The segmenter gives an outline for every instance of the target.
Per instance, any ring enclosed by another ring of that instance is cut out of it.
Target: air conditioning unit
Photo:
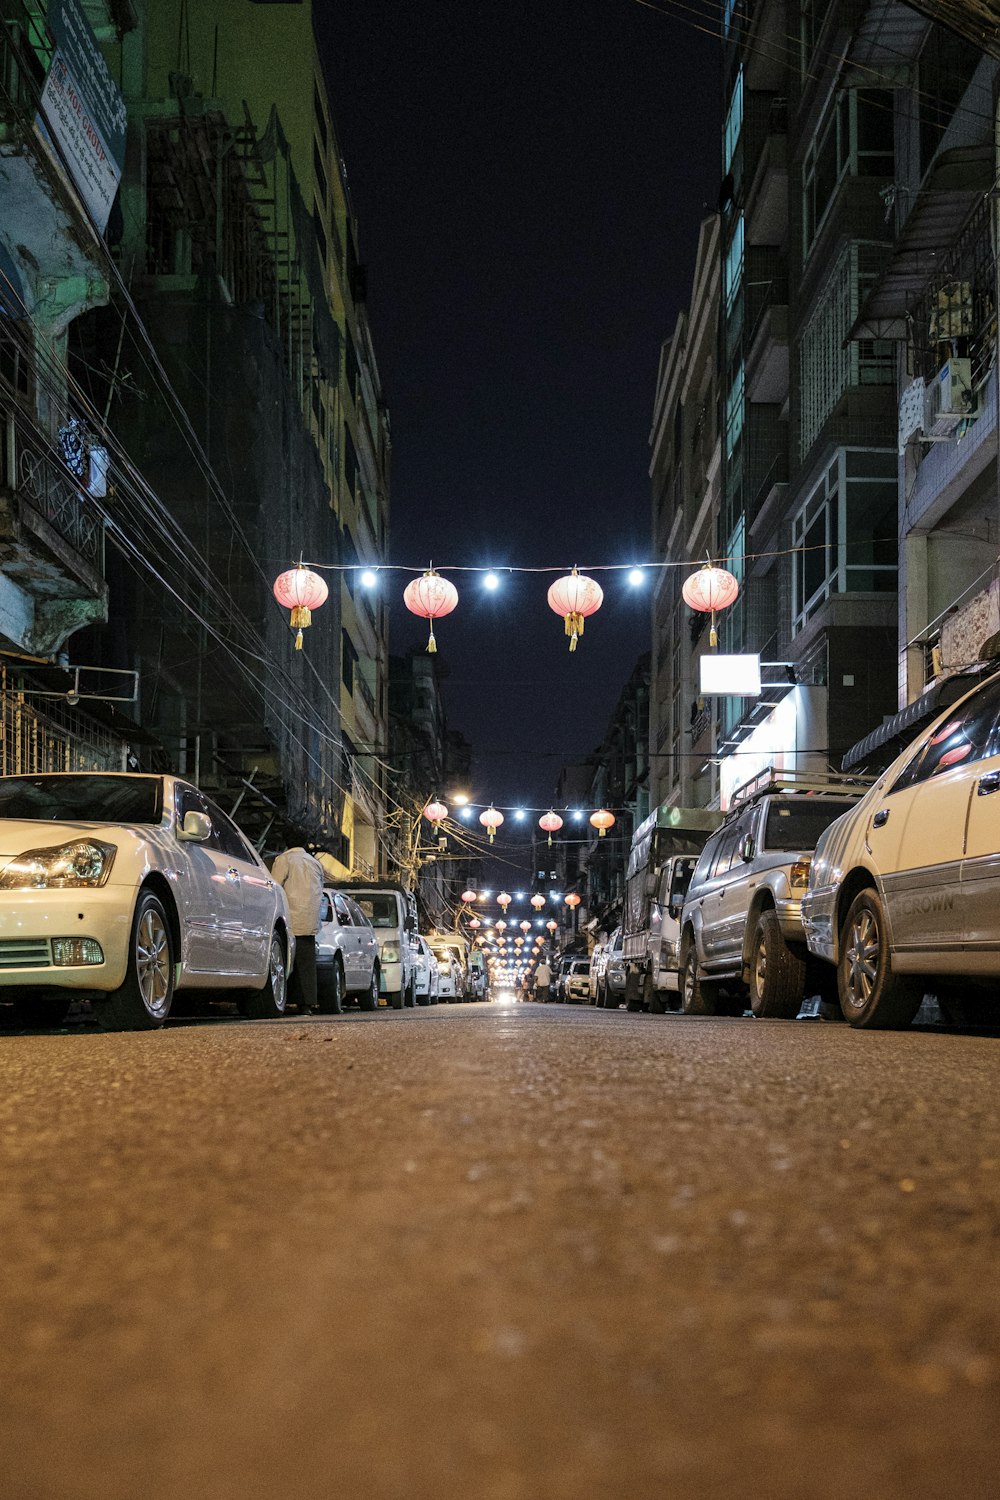
[[[925,391],[923,428],[925,441],[952,437],[962,422],[975,417],[977,410],[977,397],[972,385],[971,362],[968,358],[953,358],[948,360],[928,383]]]

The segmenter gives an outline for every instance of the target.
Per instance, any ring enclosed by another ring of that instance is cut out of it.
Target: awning
[[[943,710],[974,686],[978,679],[997,670],[998,662],[992,661],[954,675],[933,685],[927,691],[896,714],[885,719],[881,726],[859,741],[846,752],[841,763],[842,771],[865,769],[874,775],[886,768],[899,753]]]
[[[848,335],[848,339],[906,339],[909,313],[931,278],[939,270],[943,255],[954,243],[970,214],[991,188],[994,178],[994,146],[987,144],[944,151],[933,168],[895,242],[892,255]]]

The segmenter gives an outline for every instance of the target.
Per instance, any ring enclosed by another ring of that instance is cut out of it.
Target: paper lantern
[[[494,840],[495,830],[504,823],[504,815],[491,805],[491,806],[480,814],[479,821],[488,831],[488,839],[491,844]]]
[[[530,921],[526,920],[522,920],[519,926],[522,933],[526,933],[530,931],[531,925]]]
[[[458,601],[457,589],[451,582],[430,570],[409,583],[404,591],[403,598],[406,608],[415,615],[430,620],[427,652],[436,652],[437,648],[434,633],[434,621],[450,613],[456,608]]]
[[[551,919],[545,924],[550,934],[554,933],[558,927],[558,923],[553,919]]]
[[[311,625],[311,612],[326,602],[329,592],[326,581],[300,563],[297,567],[280,574],[273,586],[274,596],[279,604],[290,610],[290,627],[296,630],[295,649],[302,650],[302,631]]]
[[[536,894],[531,897],[530,903],[535,910],[539,911],[545,907],[545,897],[540,894]]]
[[[464,891],[461,895],[461,901],[464,903],[469,903],[474,902],[477,898],[477,892],[471,888]]]
[[[598,829],[599,837],[604,837],[608,829],[614,825],[616,820],[613,814],[606,809],[602,808],[592,814],[589,820],[592,826]]]
[[[424,807],[423,815],[432,825],[436,825],[444,821],[448,815],[448,809],[446,805],[436,800],[433,800]]]
[[[482,924],[479,918],[474,916],[469,922],[469,927],[475,930],[480,928]]]
[[[578,893],[572,892],[565,896],[565,904],[573,910],[580,905],[582,898]]]
[[[682,596],[686,604],[693,610],[711,614],[710,644],[713,648],[717,645],[717,634],[715,626],[715,612],[734,603],[739,593],[739,584],[734,575],[709,563],[687,578],[682,586]]]
[[[550,608],[564,618],[565,632],[570,638],[570,651],[576,651],[578,637],[583,634],[585,618],[596,612],[603,602],[603,590],[593,578],[580,574],[575,567],[572,572],[557,579],[549,588],[547,597]]]
[[[503,919],[499,919],[495,924],[497,931],[502,933],[505,931],[508,924]]]
[[[512,899],[511,895],[505,891],[500,891],[497,896],[497,902],[505,913]]]
[[[552,833],[557,831],[563,827],[563,819],[551,809],[539,819],[539,825],[548,835],[547,843],[550,847],[552,844]]]

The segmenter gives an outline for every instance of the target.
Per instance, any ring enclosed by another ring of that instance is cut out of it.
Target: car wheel
[[[415,1008],[416,1003],[415,986],[412,980],[404,992],[404,1006],[408,1008]]]
[[[667,1007],[667,1000],[664,992],[656,988],[652,974],[647,970],[644,978],[643,995],[645,1005],[651,1014],[661,1015],[666,1013]]]
[[[396,1009],[403,1009],[405,997],[402,989],[394,992],[388,992],[387,997],[388,1002],[391,1008]]]
[[[281,934],[275,931],[272,935],[269,953],[268,976],[262,989],[245,992],[238,1002],[241,1013],[250,1019],[276,1019],[285,1015],[288,996],[286,946]]]
[[[416,995],[416,1005],[424,1007],[431,1005],[431,997],[428,991],[427,993]]]
[[[65,993],[34,992],[30,989],[21,989],[13,993],[12,998],[14,1021],[19,1028],[39,1029],[59,1026],[65,1019],[69,1004],[69,996]]]
[[[344,971],[338,959],[331,965],[325,965],[317,970],[317,1002],[319,1012],[323,1014],[342,1014],[345,985]]]
[[[806,967],[805,959],[790,949],[785,941],[776,911],[767,910],[761,913],[755,928],[749,968],[750,1007],[755,1017],[762,1018],[795,1019],[803,1001]]]
[[[720,987],[718,983],[700,978],[698,971],[697,953],[694,943],[690,942],[686,948],[682,962],[681,975],[681,1005],[685,1015],[713,1016],[719,1014],[720,1000]]]
[[[140,891],[130,931],[126,977],[118,989],[95,998],[94,1008],[100,1027],[105,1030],[149,1030],[162,1026],[170,1011],[174,988],[175,976],[172,936],[165,909],[159,897],[149,889]]]
[[[364,991],[359,993],[359,1006],[362,1011],[372,1012],[378,1009],[379,999],[379,976],[377,967],[373,965],[371,981],[369,987]]]
[[[924,980],[892,972],[887,920],[881,900],[876,891],[869,888],[859,892],[848,912],[841,935],[838,981],[841,1008],[846,1020],[856,1028],[891,1029],[909,1027],[918,1011],[925,988]]]

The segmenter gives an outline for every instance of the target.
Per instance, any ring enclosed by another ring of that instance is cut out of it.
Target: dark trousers
[[[544,985],[536,984],[534,991],[534,998],[537,1003],[547,1003],[549,999],[550,985]]]
[[[317,1002],[316,951],[316,935],[297,936],[294,968],[289,980],[289,999],[297,1004],[300,1010],[315,1009]]]

